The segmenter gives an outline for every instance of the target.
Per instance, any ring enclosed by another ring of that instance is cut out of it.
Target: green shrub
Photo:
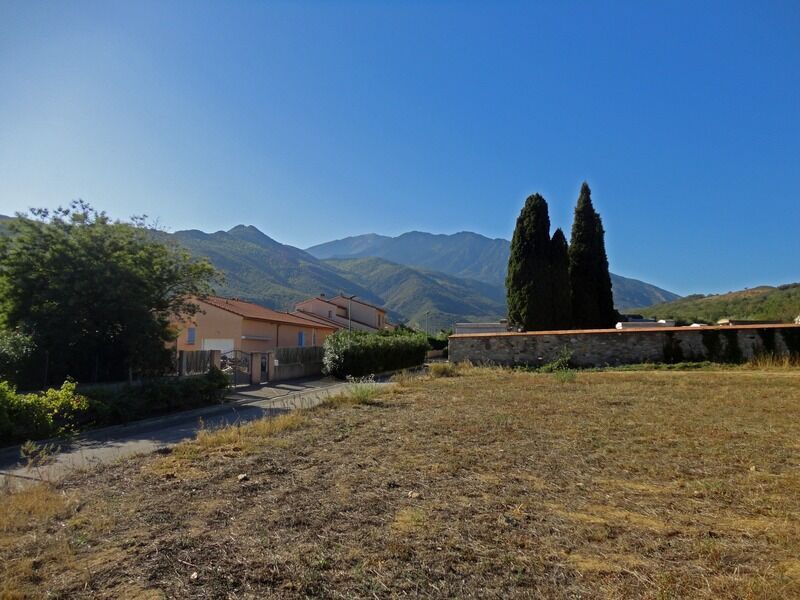
[[[35,350],[35,345],[31,337],[18,330],[0,330],[0,380],[9,381],[20,384],[19,379],[20,373],[28,366],[28,362]]]
[[[87,398],[77,393],[75,382],[65,381],[60,389],[52,388],[42,393],[18,394],[13,386],[6,382],[0,382],[0,445],[33,439],[40,439],[57,435],[72,433],[80,425],[88,420],[90,404]]]
[[[449,340],[446,334],[442,334],[438,335],[431,335],[427,336],[427,340],[431,350],[447,350],[449,342]]]
[[[356,377],[411,367],[423,364],[429,346],[424,334],[410,333],[386,335],[357,332],[340,331],[327,337],[324,344],[323,370],[324,374],[344,378],[349,375]]]
[[[115,424],[181,410],[185,410],[209,405],[222,400],[229,383],[228,376],[215,366],[206,374],[192,377],[155,379],[133,384],[126,384],[122,386],[101,386],[87,391],[92,407],[91,411],[95,418],[95,425]]]
[[[207,374],[194,377],[151,380],[136,385],[106,386],[94,387],[79,395],[76,382],[65,381],[59,389],[52,388],[40,393],[18,394],[13,385],[7,382],[0,382],[0,446],[20,442],[68,434],[92,426],[112,425],[178,410],[184,410],[208,405],[222,399],[228,384],[228,377],[217,368],[212,368]]]
[[[562,371],[569,371],[572,367],[572,352],[566,346],[561,348],[557,357],[552,361],[541,366],[538,370],[541,372],[552,373]]]

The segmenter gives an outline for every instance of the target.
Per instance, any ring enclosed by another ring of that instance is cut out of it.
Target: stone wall
[[[761,353],[773,353],[779,356],[800,355],[800,326],[784,324],[692,328],[680,327],[621,330],[586,330],[524,333],[464,334],[449,336],[449,357],[452,362],[468,361],[506,365],[541,365],[555,360],[565,349],[571,352],[573,365],[584,367],[644,363],[693,361],[708,360],[718,362],[741,362]]]

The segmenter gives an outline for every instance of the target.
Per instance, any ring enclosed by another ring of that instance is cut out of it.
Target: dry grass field
[[[528,373],[497,369],[436,367],[435,377],[403,378],[374,397],[364,392],[315,409],[220,432],[207,432],[167,453],[138,458],[3,497],[0,515],[0,597],[102,598],[425,597],[681,598],[800,598],[800,369],[731,369],[694,371],[580,372],[573,375]]]

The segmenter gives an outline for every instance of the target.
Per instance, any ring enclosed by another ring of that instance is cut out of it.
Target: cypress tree
[[[551,277],[553,308],[553,327],[557,329],[569,329],[572,325],[572,310],[571,287],[569,272],[569,248],[563,232],[560,228],[554,232],[550,244],[550,255]]]
[[[547,329],[553,326],[551,276],[549,264],[550,224],[547,203],[541,195],[535,194],[528,197],[518,217],[511,244],[506,283],[509,322],[526,330],[538,330]]]
[[[577,328],[605,328],[612,327],[617,317],[613,304],[612,287],[604,241],[604,232],[599,214],[594,209],[591,199],[591,190],[585,181],[582,186],[576,207],[569,250],[569,267],[571,288],[573,325]]]

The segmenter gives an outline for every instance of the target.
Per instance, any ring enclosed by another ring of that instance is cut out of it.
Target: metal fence
[[[313,346],[311,347],[286,347],[278,348],[273,351],[274,364],[272,379],[276,381],[317,375],[321,373],[324,351],[322,347]]]
[[[323,359],[324,349],[320,346],[313,346],[309,347],[281,347],[273,350],[274,358],[282,364],[296,364],[321,363]]]
[[[194,375],[207,373],[211,368],[213,364],[212,359],[212,350],[198,350],[196,351],[179,351],[177,358],[177,373],[180,375]]]

